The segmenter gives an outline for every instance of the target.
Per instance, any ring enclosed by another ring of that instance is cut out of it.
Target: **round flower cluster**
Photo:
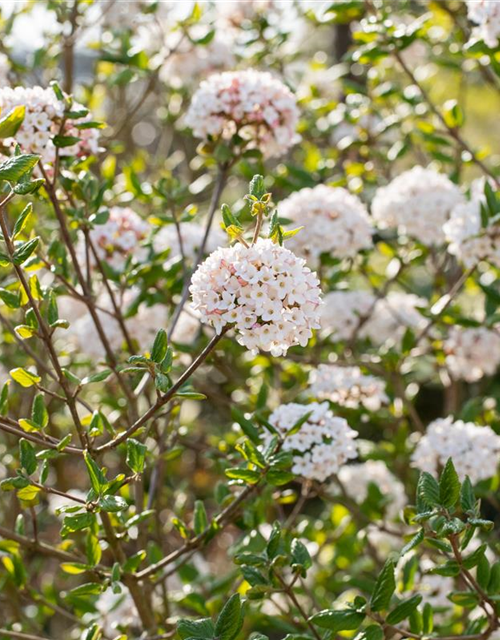
[[[184,38],[179,42],[176,34],[177,42],[167,42],[167,46],[174,51],[167,59],[160,71],[160,78],[163,82],[177,87],[191,85],[212,73],[224,70],[234,66],[235,59],[228,42],[219,37],[215,37],[206,45],[198,46]]]
[[[164,305],[156,304],[149,306],[142,302],[135,315],[125,318],[125,324],[128,334],[132,341],[136,343],[141,351],[151,347],[158,329],[167,326],[167,311]],[[90,358],[104,357],[106,352],[90,313],[86,313],[76,320],[69,328],[69,336],[76,344],[80,352]],[[98,309],[97,313],[108,343],[113,351],[119,351],[124,343],[125,337],[118,321],[112,313],[113,308],[109,297],[104,294],[97,299],[96,305]],[[116,294],[118,304],[124,315],[132,305],[137,294],[137,290],[131,289],[124,293],[121,298]]]
[[[471,186],[471,200],[458,205],[452,210],[450,218],[445,224],[443,228],[448,243],[448,251],[462,261],[467,268],[475,266],[479,261],[484,260],[489,262],[495,266],[500,267],[500,233],[497,224],[491,222],[484,228],[482,227],[481,214],[481,203],[485,200],[484,191],[484,180],[480,179],[473,182]]]
[[[64,156],[85,156],[97,153],[99,149],[98,142],[99,134],[96,128],[78,129],[73,121],[67,121],[61,131],[61,124],[65,109],[65,104],[56,97],[52,89],[47,89],[38,86],[31,88],[17,87],[13,89],[8,87],[0,88],[0,110],[5,115],[16,106],[24,105],[26,110],[24,119],[12,143],[19,145],[24,152],[39,154],[45,164],[55,161],[56,149],[52,139],[56,135],[79,137],[80,141],[73,145],[59,149],[59,155]],[[71,110],[76,111],[84,107],[74,102]],[[79,124],[89,120],[87,116],[75,122]]]
[[[322,482],[332,475],[337,473],[346,461],[357,457],[357,449],[353,440],[358,436],[357,432],[351,429],[345,419],[334,416],[326,402],[321,404],[315,403],[304,405],[293,403],[282,405],[272,413],[269,419],[270,424],[275,427],[284,440],[282,450],[294,452],[292,472],[305,478]],[[301,426],[298,432],[287,437],[288,432],[302,419],[309,413],[311,414]]]
[[[100,260],[107,263],[115,270],[122,270],[125,266],[129,257],[138,261],[145,259],[148,250],[139,243],[145,239],[150,229],[149,225],[136,213],[130,207],[120,207],[116,206],[109,209],[109,218],[104,224],[95,226],[90,232],[90,238]],[[80,256],[84,259],[86,251],[83,241],[78,248]],[[95,264],[91,251],[90,253],[90,263]]]
[[[370,411],[378,411],[383,404],[387,404],[389,400],[385,392],[385,382],[373,376],[363,374],[359,367],[343,367],[334,365],[320,364],[317,369],[312,371],[310,377],[310,385],[308,391],[311,396],[319,400],[328,400],[341,406],[349,408],[356,409],[362,406]]]
[[[179,224],[179,231],[174,224],[166,225],[160,228],[153,238],[153,247],[156,253],[161,253],[169,249],[170,253],[167,261],[167,265],[183,257],[187,260],[191,262],[195,260],[200,247],[203,241],[205,233],[205,227],[195,222],[183,222]],[[216,250],[219,246],[226,244],[227,236],[219,226],[213,226],[208,237],[205,247],[205,253],[209,254]]]
[[[480,426],[471,422],[455,421],[450,417],[443,419],[438,419],[429,424],[425,434],[420,440],[412,456],[412,465],[420,470],[434,474],[445,465],[448,459],[452,458],[456,470],[462,481],[467,474],[473,483],[492,477],[496,472],[500,456],[500,437],[488,426]]]
[[[334,291],[325,295],[321,311],[321,326],[324,333],[331,333],[332,337],[337,341],[351,340],[360,326],[363,319],[369,316],[373,310],[375,303],[375,298],[370,292],[361,290],[359,291]]]
[[[446,355],[446,365],[452,376],[457,379],[463,379],[469,382],[477,381],[485,375],[493,375],[496,371],[500,364],[500,335],[495,331],[482,327],[467,328],[457,327],[452,327],[448,337],[444,342],[443,349]]]
[[[458,187],[445,176],[429,169],[416,166],[401,174],[386,186],[378,189],[372,203],[372,213],[381,228],[391,228],[396,227],[400,233],[409,235],[426,245],[434,245],[439,244],[445,240],[443,226],[449,217],[453,208],[465,200]]]
[[[258,148],[267,157],[281,155],[299,139],[295,132],[299,117],[299,113],[294,95],[282,82],[274,78],[270,73],[251,70],[244,70],[213,75],[202,83],[194,95],[185,119],[186,125],[192,129],[195,136],[204,140],[220,137],[229,140],[237,133],[247,141],[247,148]]]
[[[420,313],[417,308],[426,306],[428,301],[413,294],[394,291],[388,294],[385,298],[381,298],[376,301],[373,312],[367,321],[360,329],[360,337],[365,337],[375,344],[383,344],[387,342],[394,344],[400,341],[408,328],[418,332],[425,328],[427,321]]]
[[[9,78],[10,66],[8,57],[4,54],[0,52],[0,87],[4,87],[9,85]],[[2,117],[7,114],[3,112]]]
[[[268,240],[261,239],[249,247],[239,244],[229,248],[220,248],[210,255],[194,274],[190,288],[194,309],[200,312],[202,322],[211,325],[219,335],[226,326],[235,326],[238,332],[238,342],[249,349],[270,351],[274,356],[286,354],[288,348],[298,344],[305,347],[312,335],[312,330],[319,328],[320,287],[317,277],[305,264],[304,260],[296,257],[291,251]]]
[[[340,469],[338,476],[340,481],[343,485],[348,496],[359,504],[365,501],[368,495],[369,485],[373,484],[377,487],[387,503],[385,507],[385,511],[387,518],[392,520],[396,518],[401,510],[407,505],[407,498],[403,484],[389,471],[386,465],[382,461],[374,460],[369,460],[362,463],[347,465]]]
[[[191,308],[186,308],[181,314],[172,334],[170,335],[170,339],[174,342],[181,344],[191,344],[196,338],[200,329],[200,320],[197,313]]]
[[[471,21],[479,25],[474,31],[474,35],[485,42],[487,46],[494,48],[498,47],[500,35],[500,5],[497,1],[491,0],[467,0],[468,16]]]
[[[419,557],[418,567],[414,576],[411,594],[420,594],[422,597],[422,602],[431,606],[435,612],[434,619],[436,623],[441,623],[444,615],[437,613],[445,609],[449,609],[453,605],[447,596],[456,589],[455,581],[453,577],[429,573],[436,566],[435,562],[428,557]],[[396,567],[396,576],[398,585],[403,581],[399,578],[403,578],[405,565],[409,562],[408,556],[403,556],[398,563]],[[405,592],[400,597],[408,597],[409,593]]]
[[[288,244],[290,249],[307,260],[313,267],[317,264],[322,253],[327,253],[334,257],[340,258],[353,257],[361,250],[372,246],[372,227],[368,213],[364,205],[358,198],[342,188],[335,188],[324,185],[319,185],[314,188],[306,188],[294,193],[279,204],[279,212],[282,217],[290,219],[295,225],[299,224],[305,226],[298,234],[289,239]]]

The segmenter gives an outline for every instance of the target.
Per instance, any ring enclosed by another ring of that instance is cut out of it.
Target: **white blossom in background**
[[[484,327],[465,328],[456,326],[451,327],[448,338],[444,341],[443,350],[446,355],[446,365],[452,377],[456,379],[463,379],[469,382],[477,381],[485,375],[493,375],[496,371],[500,364],[500,336],[497,332]]]
[[[400,596],[406,598],[412,594],[421,594],[423,604],[429,604],[434,609],[438,610],[449,609],[453,606],[447,595],[456,590],[455,579],[452,577],[428,573],[437,566],[429,557],[419,558],[418,568],[415,574],[411,592],[403,592]],[[410,556],[404,555],[396,565],[396,582],[400,584],[404,567],[409,560]],[[435,617],[436,622],[442,621],[442,615],[436,612]]]
[[[340,469],[338,476],[348,496],[359,504],[363,502],[367,497],[370,483],[376,485],[386,501],[385,511],[388,519],[396,519],[399,513],[407,504],[407,498],[403,484],[391,473],[384,462],[376,460],[368,460],[365,462],[346,465]],[[335,490],[335,486],[332,486],[332,490]]]
[[[118,627],[127,628],[131,626],[135,626],[140,627],[140,620],[133,598],[128,590],[121,585],[122,593],[116,594],[109,588],[100,596],[96,604],[96,607],[100,615],[98,621],[101,626],[103,631],[107,636],[112,637],[119,635],[117,629]]]
[[[299,225],[305,227],[287,241],[287,246],[295,253],[303,257],[313,266],[317,266],[321,254],[325,253],[338,258],[354,257],[358,252],[372,246],[372,227],[369,215],[363,203],[344,188],[319,185],[313,188],[305,188],[291,195],[280,203],[278,208],[281,217],[290,219],[295,227]]]
[[[488,426],[480,426],[470,422],[456,421],[450,416],[443,419],[437,419],[429,424],[425,434],[420,440],[412,455],[412,465],[421,471],[437,474],[439,468],[443,468],[450,457],[462,481],[467,474],[473,483],[492,477],[496,473],[500,457],[500,437]]]
[[[295,97],[284,84],[269,73],[249,69],[212,75],[201,83],[193,98],[185,118],[185,124],[192,129],[195,137],[205,140],[222,137],[228,141],[236,132],[247,141],[247,147],[260,149],[266,157],[281,155],[300,139],[296,132],[299,117],[299,113]]]
[[[64,507],[84,506],[77,502],[57,494],[47,493],[48,509],[52,515],[64,517],[64,514],[59,514],[59,510]],[[77,489],[71,489],[66,491],[66,494],[70,495],[80,500],[86,500],[87,492]]]
[[[149,306],[142,302],[135,314],[124,319],[127,331],[132,341],[136,342],[141,351],[151,348],[158,329],[167,327],[167,310],[164,305],[156,304]],[[92,317],[87,313],[75,322],[68,331],[68,335],[77,345],[80,352],[90,358],[105,358],[105,349]],[[125,337],[118,321],[113,314],[113,307],[107,293],[103,293],[96,301],[97,313],[108,342],[113,351],[119,351],[124,343]],[[131,307],[138,292],[131,288],[121,296],[116,293],[116,300],[123,315],[126,315],[127,310]]]
[[[338,473],[341,467],[349,460],[357,457],[357,449],[354,439],[358,436],[357,432],[350,428],[346,420],[334,415],[326,402],[321,404],[315,403],[304,405],[293,403],[282,405],[271,414],[269,421],[284,439],[282,450],[294,452],[292,472],[305,478],[322,482],[332,475]],[[300,428],[298,432],[287,437],[288,432],[308,413],[312,413]],[[266,434],[267,441],[271,438],[270,434]]]
[[[370,411],[376,411],[389,402],[389,398],[385,392],[385,382],[371,375],[364,375],[358,366],[347,367],[325,364],[321,364],[310,373],[308,393],[311,397],[320,400],[327,400],[345,407],[356,409],[361,406]]]
[[[59,155],[64,156],[74,155],[82,157],[98,153],[99,130],[94,128],[82,129],[76,128],[75,124],[81,124],[91,119],[87,116],[77,120],[68,120],[61,133],[61,124],[65,109],[65,104],[56,97],[53,90],[36,86],[31,88],[15,87],[17,88],[4,87],[0,88],[0,111],[5,115],[16,106],[24,105],[26,110],[24,119],[14,139],[10,139],[13,145],[18,144],[24,152],[41,155],[44,164],[53,162],[56,155],[56,148],[52,140],[55,135],[74,136],[80,138],[79,142],[69,147],[59,148]],[[77,103],[73,103],[72,110],[77,111],[83,107]]]
[[[10,66],[9,59],[4,53],[0,53],[0,89],[10,84],[9,78]],[[2,115],[2,117],[6,115],[5,111]]]
[[[295,256],[291,251],[268,240],[259,239],[253,246],[247,247],[237,244],[229,248],[220,248],[210,255],[198,268],[192,278],[190,289],[194,309],[199,312],[203,323],[211,325],[220,334],[224,328],[234,326],[237,331],[237,341],[248,349],[270,351],[274,356],[286,354],[288,348],[298,344],[305,347],[312,335],[312,330],[319,328],[320,291],[318,278],[305,264],[304,260]]]
[[[474,30],[474,35],[478,38],[484,41],[487,46],[494,48],[498,47],[500,35],[500,3],[495,0],[467,0],[468,16],[471,21],[478,25]]]
[[[140,244],[149,234],[150,226],[142,218],[129,207],[114,206],[109,209],[109,219],[103,224],[97,225],[90,231],[89,235],[98,255],[99,260],[110,265],[114,269],[119,271],[123,269],[128,259],[131,258],[137,261],[143,261],[147,255],[147,249]],[[85,264],[86,256],[85,244],[82,239],[77,248],[81,264]],[[95,261],[92,253],[89,248],[90,265],[95,265]]]
[[[169,224],[160,228],[153,238],[153,247],[156,253],[161,253],[169,249],[170,251],[166,264],[169,265],[174,261],[181,259],[183,257],[190,262],[194,261],[202,244],[206,230],[204,225],[197,222],[180,222],[178,231],[175,224]],[[227,234],[217,225],[212,225],[205,247],[204,253],[208,255],[214,251],[219,247],[227,244]]]
[[[487,226],[483,228],[481,218],[481,204],[485,202],[484,188],[485,184],[485,179],[477,179],[471,185],[471,200],[458,205],[452,210],[450,218],[445,224],[443,228],[448,244],[448,250],[450,254],[454,255],[468,268],[475,266],[479,261],[484,260],[489,262],[495,266],[500,268],[500,231],[497,223],[489,222]]]
[[[168,85],[177,87],[186,86],[191,86],[211,74],[232,68],[235,64],[235,59],[231,47],[231,42],[217,35],[207,45],[196,45],[182,34],[172,34],[167,39],[167,48],[173,51],[167,58],[160,70],[160,79]]]
[[[443,225],[448,219],[454,207],[464,201],[464,197],[458,187],[446,176],[431,169],[416,166],[409,170],[399,175],[386,186],[378,189],[372,203],[372,214],[380,228],[397,228],[399,233],[406,234],[427,245],[439,245],[445,240]]]
[[[371,315],[375,302],[375,297],[368,291],[358,290],[360,291],[335,291],[328,293],[324,296],[323,304],[321,308],[321,324],[322,332],[325,336],[330,334],[335,341],[351,340],[363,319]]]
[[[201,325],[199,315],[192,307],[186,307],[186,309],[182,311],[173,332],[169,337],[174,342],[185,345],[193,343],[200,331],[200,327]]]
[[[236,2],[217,2],[215,6],[221,20],[227,23],[229,27],[234,27],[240,29],[243,22],[255,19],[264,15],[269,19],[269,13],[279,11],[280,7],[280,3],[275,0],[246,0],[243,2],[240,1]]]
[[[376,301],[373,311],[366,323],[362,326],[359,333],[360,337],[368,338],[375,344],[379,345],[388,342],[395,344],[400,341],[408,328],[418,332],[426,327],[427,321],[420,313],[416,307],[427,307],[427,301],[413,294],[394,291],[388,294],[385,298],[381,298]]]

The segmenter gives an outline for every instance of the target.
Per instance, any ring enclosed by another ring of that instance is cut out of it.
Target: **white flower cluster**
[[[492,477],[495,473],[500,459],[500,437],[488,426],[480,426],[471,422],[455,421],[450,417],[443,419],[438,419],[429,424],[425,434],[419,441],[415,450],[412,455],[412,465],[420,470],[434,474],[445,465],[448,459],[452,458],[456,470],[462,481],[467,474],[473,483]]]
[[[360,325],[362,319],[369,316],[373,310],[375,302],[375,297],[368,291],[358,290],[360,291],[335,291],[327,293],[324,297],[323,304],[321,308],[321,326],[324,333],[331,333],[332,337],[337,341],[351,340]]]
[[[414,577],[411,593],[420,594],[424,604],[429,604],[435,610],[449,609],[453,605],[448,598],[449,594],[454,591],[456,587],[454,578],[452,577],[429,573],[428,572],[436,567],[435,562],[428,557],[419,558],[418,568]],[[408,556],[403,556],[398,563],[396,567],[396,573],[397,583],[400,584],[404,568],[408,561]],[[434,617],[436,622],[442,622],[443,616],[436,612]],[[405,592],[401,597],[408,597],[409,593]]]
[[[10,66],[8,57],[4,53],[0,53],[0,87],[4,87],[10,85],[9,78]],[[2,115],[2,117],[6,115],[5,111]]]
[[[291,251],[268,240],[259,239],[253,246],[245,247],[241,243],[229,248],[220,248],[210,255],[198,268],[193,276],[190,288],[194,309],[200,312],[202,322],[211,325],[220,334],[224,327],[234,325],[238,332],[238,342],[249,349],[270,351],[274,356],[286,354],[288,348],[298,344],[305,347],[312,335],[312,330],[319,328],[320,287],[317,277],[305,264],[304,260],[296,257]]]
[[[269,73],[252,70],[243,70],[212,75],[202,83],[194,95],[185,119],[185,124],[192,129],[195,136],[204,140],[210,137],[229,139],[237,133],[248,142],[248,147],[260,149],[266,157],[281,155],[299,139],[295,132],[299,117],[299,113],[294,95],[284,84]]]
[[[362,406],[370,411],[378,411],[383,404],[387,404],[389,400],[385,392],[385,382],[373,376],[363,374],[359,367],[345,367],[334,365],[320,364],[317,369],[312,371],[309,380],[310,384],[308,392],[311,396],[319,400],[328,400],[341,406],[349,408],[356,409]]]
[[[141,351],[151,347],[158,330],[167,326],[167,311],[164,305],[156,304],[149,306],[142,302],[135,315],[125,318],[126,329],[132,341],[136,342]],[[90,358],[105,357],[105,350],[94,322],[89,313],[85,313],[75,320],[68,330],[68,335],[77,346],[80,352]],[[102,294],[97,300],[96,305],[98,309],[97,314],[111,349],[116,352],[120,350],[124,342],[125,338],[119,323],[112,313],[113,309],[111,302],[107,294]],[[118,304],[124,316],[137,295],[137,290],[131,289],[124,293],[122,297],[116,294]]]
[[[371,315],[360,331],[360,336],[368,338],[375,344],[381,344],[388,343],[395,344],[400,341],[409,327],[418,333],[426,326],[427,321],[420,313],[416,307],[427,307],[427,301],[415,295],[396,291],[392,291],[384,298],[378,299]]]
[[[59,152],[61,156],[85,156],[97,153],[99,149],[98,143],[99,135],[98,130],[93,128],[83,129],[76,128],[75,124],[79,124],[89,120],[88,116],[75,121],[68,120],[61,132],[61,123],[65,109],[64,103],[57,99],[52,89],[47,89],[38,86],[31,88],[17,87],[13,89],[8,87],[0,88],[0,110],[5,115],[16,106],[24,105],[26,110],[24,119],[13,141],[20,146],[24,152],[40,154],[44,163],[50,163],[55,159],[56,149],[52,139],[56,135],[80,137],[80,141],[70,146],[60,148]],[[71,110],[76,111],[83,108],[79,103],[74,103]]]
[[[457,379],[463,379],[469,382],[477,381],[485,375],[493,375],[496,371],[500,364],[500,336],[497,332],[484,327],[465,328],[456,326],[450,329],[449,335],[442,346],[446,356],[446,365],[452,376]]]
[[[179,232],[174,224],[169,224],[160,228],[153,238],[153,247],[156,253],[160,253],[170,249],[170,253],[166,264],[170,264],[179,259],[184,255],[185,259],[191,262],[195,260],[200,247],[203,241],[205,233],[205,226],[195,222],[181,222],[179,225]],[[222,245],[227,244],[227,235],[219,226],[212,226],[205,248],[205,254],[210,254]]]
[[[175,33],[177,42],[167,42],[168,48],[174,51],[167,59],[160,71],[160,79],[167,84],[177,87],[184,86],[191,86],[210,74],[228,69],[234,66],[235,60],[228,41],[216,36],[206,45],[197,45],[184,38],[179,42],[179,36]]]
[[[116,206],[109,209],[109,218],[104,224],[95,226],[90,232],[90,237],[100,260],[106,262],[116,270],[122,270],[130,257],[138,261],[144,260],[148,252],[140,243],[145,239],[150,229],[149,225],[136,213],[130,207],[120,207]],[[85,259],[85,248],[82,242],[78,248],[81,259]],[[96,264],[90,252],[90,264]]]
[[[341,468],[338,475],[340,481],[343,485],[348,496],[359,504],[363,502],[367,497],[370,484],[375,484],[387,502],[385,510],[388,519],[392,520],[396,518],[401,510],[407,505],[407,498],[403,484],[391,473],[384,462],[376,460],[369,460],[365,462],[348,465]]]
[[[458,187],[445,176],[430,169],[416,166],[409,170],[399,175],[386,186],[378,189],[372,203],[372,213],[381,228],[397,228],[399,233],[407,234],[426,245],[434,245],[442,243],[445,239],[443,225],[448,219],[453,208],[465,200]]]
[[[298,234],[289,239],[288,246],[295,253],[303,257],[313,266],[317,265],[321,254],[327,253],[336,258],[354,257],[360,250],[372,247],[372,228],[369,215],[363,203],[356,197],[343,188],[336,188],[323,185],[319,185],[313,188],[304,188],[282,201],[279,206],[279,212],[282,217],[290,219],[295,225],[305,226]]]
[[[458,205],[452,210],[450,218],[443,227],[448,243],[448,251],[462,261],[467,268],[475,266],[479,261],[484,260],[489,262],[495,266],[500,268],[500,232],[497,224],[491,222],[484,228],[482,227],[481,214],[481,203],[485,201],[484,190],[484,180],[480,179],[473,182],[471,186],[471,200]]]
[[[498,47],[500,35],[500,3],[496,0],[467,0],[468,16],[471,21],[479,25],[474,31],[474,35],[485,42],[487,46],[494,48]]]
[[[174,329],[173,333],[169,336],[172,341],[181,344],[190,344],[195,340],[199,333],[200,329],[200,320],[197,313],[191,308],[189,307],[180,313],[179,319]]]
[[[269,421],[284,439],[283,450],[294,452],[292,472],[305,478],[322,482],[332,475],[338,473],[341,467],[349,460],[357,457],[357,450],[354,440],[357,436],[357,432],[351,429],[345,419],[334,416],[326,402],[321,404],[315,403],[304,405],[293,403],[282,405],[271,414]],[[312,413],[300,428],[298,432],[287,437],[288,432],[308,413]]]

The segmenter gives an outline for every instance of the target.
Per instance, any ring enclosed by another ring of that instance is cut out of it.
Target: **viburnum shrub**
[[[497,123],[500,104],[500,4],[494,0],[385,0],[190,2],[99,0],[0,3],[0,607],[0,640],[400,640],[498,640],[500,636],[500,377],[500,136]]]

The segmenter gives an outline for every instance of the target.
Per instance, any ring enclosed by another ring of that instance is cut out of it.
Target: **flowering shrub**
[[[499,482],[500,442],[500,163],[497,119],[500,81],[499,4],[493,0],[282,2],[270,0],[198,3],[53,0],[35,3],[3,3],[0,9],[0,511],[0,640],[385,640],[497,640],[500,632]]]

